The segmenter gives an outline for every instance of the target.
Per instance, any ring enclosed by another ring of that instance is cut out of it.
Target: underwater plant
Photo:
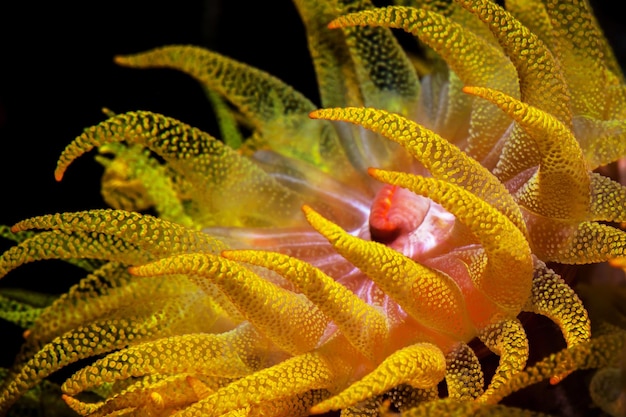
[[[309,415],[341,410],[341,415],[439,415],[479,413],[533,415],[498,403],[510,393],[544,379],[556,385],[577,369],[601,368],[603,374],[618,369],[625,331],[607,324],[592,339],[590,319],[578,295],[556,271],[560,265],[620,263],[626,244],[626,235],[617,225],[626,221],[626,188],[598,170],[626,156],[623,128],[626,98],[622,73],[586,1],[507,1],[504,8],[488,0],[402,2],[380,9],[363,2],[295,0],[306,29],[320,92],[321,107],[266,72],[197,46],[173,45],[115,59],[119,65],[136,68],[174,68],[199,80],[215,108],[221,130],[221,140],[171,117],[147,111],[107,112],[108,119],[87,129],[62,152],[54,175],[60,181],[73,161],[96,147],[105,170],[101,193],[111,209],[44,215],[21,221],[1,233],[18,242],[0,257],[1,277],[26,262],[61,258],[86,270],[88,275],[59,298],[30,307],[34,297],[2,300],[4,309],[26,327],[25,342],[0,392],[0,413],[7,413],[28,391],[57,370],[78,366],[62,385],[63,399],[79,415]],[[545,316],[560,329],[567,348],[528,368],[530,349],[521,312]],[[498,356],[498,365],[486,376],[477,340]],[[418,41],[414,50],[398,41],[391,29],[402,29]],[[602,389],[593,390],[598,404],[607,399]],[[625,410],[612,403],[615,416]]]

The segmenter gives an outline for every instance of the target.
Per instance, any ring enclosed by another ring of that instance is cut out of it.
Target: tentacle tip
[[[382,177],[386,171],[382,169],[372,167],[368,167],[367,170],[368,175],[369,175],[375,179],[382,181]]]
[[[329,411],[325,408],[318,406],[320,405],[314,405],[316,406],[312,406],[309,410],[309,413],[312,415],[316,415],[323,414]]]
[[[466,94],[473,95],[478,95],[481,89],[480,87],[472,86],[463,86],[462,88],[462,92]]]
[[[341,18],[337,18],[328,23],[327,27],[330,29],[335,29],[340,28],[342,27],[341,22]]]
[[[311,119],[321,119],[320,110],[314,110],[309,113],[308,116]]]
[[[220,256],[227,259],[232,259],[233,257],[233,252],[237,252],[236,251],[231,249],[227,249],[220,252]]]
[[[79,401],[70,395],[63,393],[62,395],[61,393],[61,398],[69,407],[73,409],[73,406],[76,406],[79,402]]]
[[[624,257],[620,257],[616,258],[613,258],[608,260],[609,265],[616,268],[626,268],[626,258]]]
[[[555,385],[559,383],[573,372],[569,371],[568,372],[560,373],[562,374],[552,376],[549,380],[549,381],[551,385]]]
[[[305,217],[307,221],[313,228],[319,232],[322,227],[329,221],[312,208],[305,204],[301,208],[304,213]]]
[[[128,271],[131,275],[136,276],[141,276],[145,275],[145,268],[142,266],[130,266],[129,268],[128,266]]]
[[[118,65],[127,65],[128,63],[128,57],[125,55],[117,55],[113,57],[113,62]]]
[[[315,212],[311,206],[305,204],[303,205],[302,205],[301,209],[307,218],[313,213],[315,213]]]
[[[58,182],[61,182],[63,178],[65,170],[66,169],[56,169],[54,173],[55,180]]]

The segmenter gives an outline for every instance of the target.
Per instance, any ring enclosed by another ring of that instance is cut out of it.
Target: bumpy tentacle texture
[[[489,0],[397,1],[401,5],[377,9],[366,0],[297,0],[317,75],[323,109],[275,77],[202,47],[173,45],[115,59],[118,64],[138,68],[166,67],[182,71],[199,80],[216,109],[222,140],[169,117],[143,110],[114,115],[81,133],[60,156],[55,174],[60,181],[73,160],[97,147],[105,171],[101,192],[112,208],[30,218],[0,232],[17,243],[0,257],[0,277],[28,262],[61,258],[85,270],[88,275],[54,301],[25,291],[5,291],[0,298],[1,316],[25,327],[25,343],[0,390],[0,416],[16,411],[54,372],[74,364],[75,372],[60,386],[65,403],[79,415],[196,416],[299,416],[341,410],[341,416],[432,415],[542,415],[498,403],[514,392],[548,378],[555,385],[578,369],[600,368],[590,387],[593,401],[613,416],[623,413],[623,394],[605,389],[625,373],[619,362],[624,347],[625,319],[592,337],[588,312],[572,286],[559,274],[561,264],[624,263],[626,235],[616,224],[626,222],[626,187],[595,169],[625,157],[626,91],[622,74],[585,0],[507,0],[506,9]],[[566,348],[527,368],[534,346],[528,313],[545,316],[560,330]],[[401,29],[416,37],[421,49],[405,51],[391,29]],[[499,358],[491,373],[482,373],[488,350]]]

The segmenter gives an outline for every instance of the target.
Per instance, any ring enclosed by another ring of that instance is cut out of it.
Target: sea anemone
[[[27,391],[58,370],[79,363],[61,387],[64,401],[80,415],[294,416],[339,411],[344,415],[513,413],[527,413],[497,403],[512,392],[547,378],[556,385],[576,369],[602,368],[590,391],[596,402],[615,415],[625,412],[621,402],[601,387],[621,374],[618,365],[625,338],[623,328],[607,322],[593,339],[587,311],[577,294],[557,272],[560,265],[620,263],[625,255],[626,187],[597,170],[625,156],[626,90],[621,72],[586,1],[508,1],[505,8],[489,0],[415,1],[377,9],[367,3],[295,1],[306,29],[323,108],[271,75],[201,47],[173,45],[115,59],[119,65],[137,68],[174,67],[201,82],[216,111],[222,134],[221,140],[171,117],[143,110],[118,114],[105,109],[108,119],[83,131],[61,154],[54,176],[60,181],[73,160],[97,147],[105,170],[101,191],[111,209],[45,215],[21,221],[2,233],[19,242],[0,257],[0,277],[30,261],[61,258],[85,268],[89,274],[49,306],[35,310],[18,301],[3,302],[26,326],[24,345],[6,379],[0,397],[0,413],[6,413]],[[521,313],[545,316],[559,327],[567,348],[528,368],[529,343]],[[497,367],[486,375],[478,341],[499,357]],[[404,47],[390,29],[402,29],[418,43]]]

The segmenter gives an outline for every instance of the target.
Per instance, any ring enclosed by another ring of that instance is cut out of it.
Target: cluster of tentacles
[[[527,415],[497,403],[512,392],[547,378],[555,384],[577,369],[602,368],[591,389],[594,400],[614,416],[625,412],[623,398],[605,388],[621,377],[619,364],[626,334],[622,327],[606,323],[592,339],[588,313],[574,290],[547,264],[619,264],[626,251],[626,235],[616,224],[626,221],[626,187],[596,170],[626,156],[626,90],[620,70],[585,0],[511,0],[503,8],[488,0],[399,1],[402,5],[374,9],[368,2],[295,0],[308,34],[323,110],[274,77],[216,53],[195,46],[169,46],[117,59],[118,64],[138,68],[167,67],[183,71],[201,81],[216,109],[223,140],[167,116],[141,111],[114,115],[78,136],[60,156],[55,177],[60,180],[73,160],[97,147],[105,169],[102,192],[112,209],[46,215],[22,221],[1,233],[19,242],[0,257],[0,277],[26,262],[60,258],[86,269],[89,274],[62,296],[40,307],[3,297],[4,315],[27,327],[24,345],[0,392],[0,414],[7,414],[20,398],[56,371],[88,358],[62,385],[63,399],[79,415],[297,416],[341,410],[341,415],[448,415],[452,412]],[[567,348],[528,368],[529,342],[519,315],[524,311],[546,316],[560,328]],[[500,358],[494,373],[485,378],[479,356],[468,344],[476,338]],[[402,29],[418,39],[419,51],[405,51],[390,30]]]

